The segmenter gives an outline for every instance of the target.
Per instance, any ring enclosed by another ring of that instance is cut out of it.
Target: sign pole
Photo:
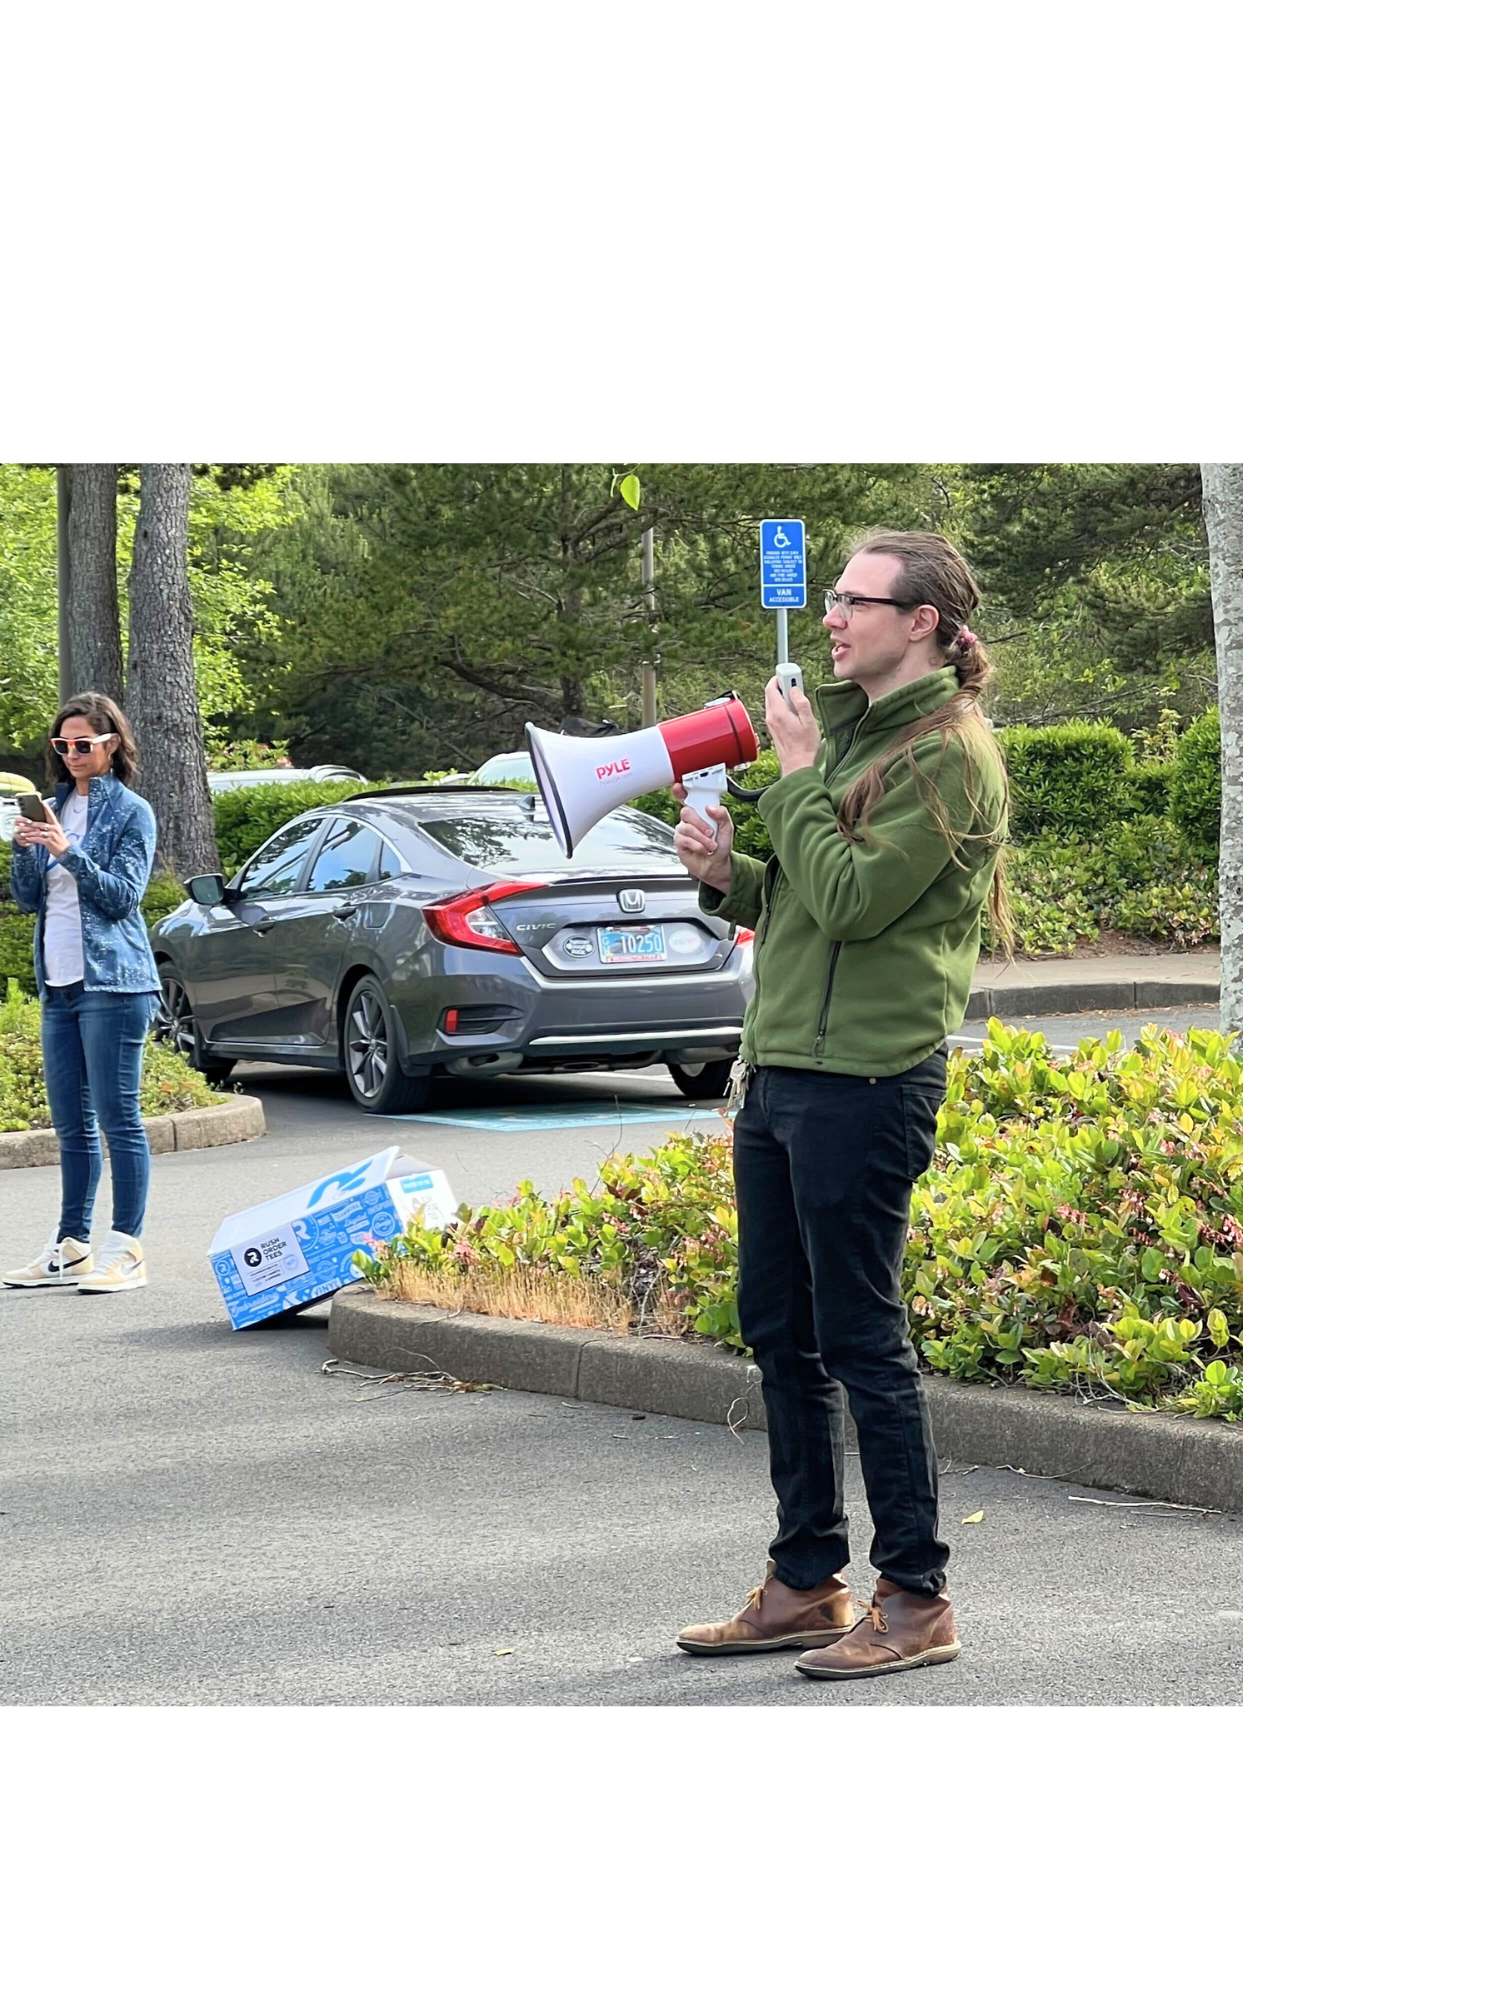
[[[761,606],[774,611],[777,622],[777,665],[788,664],[788,613],[790,609],[806,607],[806,540],[803,520],[761,520],[760,535],[761,578]]]

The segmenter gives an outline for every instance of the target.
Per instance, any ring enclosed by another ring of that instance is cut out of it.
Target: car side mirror
[[[185,885],[190,898],[196,903],[205,907],[213,907],[224,902],[227,884],[221,875],[204,874],[189,877]]]

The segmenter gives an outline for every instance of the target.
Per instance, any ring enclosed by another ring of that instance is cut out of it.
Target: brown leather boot
[[[679,1647],[693,1654],[741,1654],[830,1645],[849,1630],[854,1616],[851,1592],[841,1577],[834,1576],[807,1590],[793,1590],[776,1578],[774,1563],[768,1561],[766,1579],[749,1593],[745,1609],[726,1622],[688,1626],[675,1640]]]
[[[796,1670],[807,1677],[821,1679],[873,1677],[952,1660],[960,1653],[952,1607],[945,1592],[934,1598],[901,1589],[885,1577],[877,1579],[875,1594],[865,1614],[844,1637],[824,1649],[808,1652],[796,1662]]]

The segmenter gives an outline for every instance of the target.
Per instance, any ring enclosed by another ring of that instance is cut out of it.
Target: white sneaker
[[[0,1277],[7,1288],[74,1288],[95,1268],[90,1247],[87,1243],[68,1238],[47,1247],[31,1264],[13,1270]]]
[[[147,1271],[140,1242],[125,1234],[113,1231],[103,1243],[98,1261],[87,1278],[79,1283],[79,1292],[118,1292],[144,1287],[147,1282]]]

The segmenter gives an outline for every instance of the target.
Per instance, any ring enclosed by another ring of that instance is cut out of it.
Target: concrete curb
[[[265,1133],[265,1118],[261,1101],[249,1095],[232,1095],[221,1105],[174,1114],[148,1117],[144,1121],[150,1152],[157,1154],[232,1144],[260,1137]],[[56,1132],[50,1129],[0,1133],[0,1169],[55,1165],[60,1161]]]
[[[364,1286],[342,1290],[331,1304],[329,1347],[338,1358],[388,1371],[442,1370],[456,1378],[672,1417],[765,1430],[759,1373],[752,1363],[716,1346],[665,1337],[637,1337],[492,1317],[385,1299]],[[1084,1404],[1062,1396],[968,1385],[934,1376],[924,1382],[936,1444],[942,1460],[1011,1466],[1042,1476],[1228,1512],[1242,1511],[1242,1434],[1228,1424],[1131,1413],[1117,1405]]]
[[[1091,1013],[1132,1008],[1217,1005],[1221,993],[1216,983],[1187,980],[1131,980],[1123,981],[1072,981],[1056,984],[972,989],[963,1019],[980,1022],[994,1016],[1002,1020],[1069,1013]]]

